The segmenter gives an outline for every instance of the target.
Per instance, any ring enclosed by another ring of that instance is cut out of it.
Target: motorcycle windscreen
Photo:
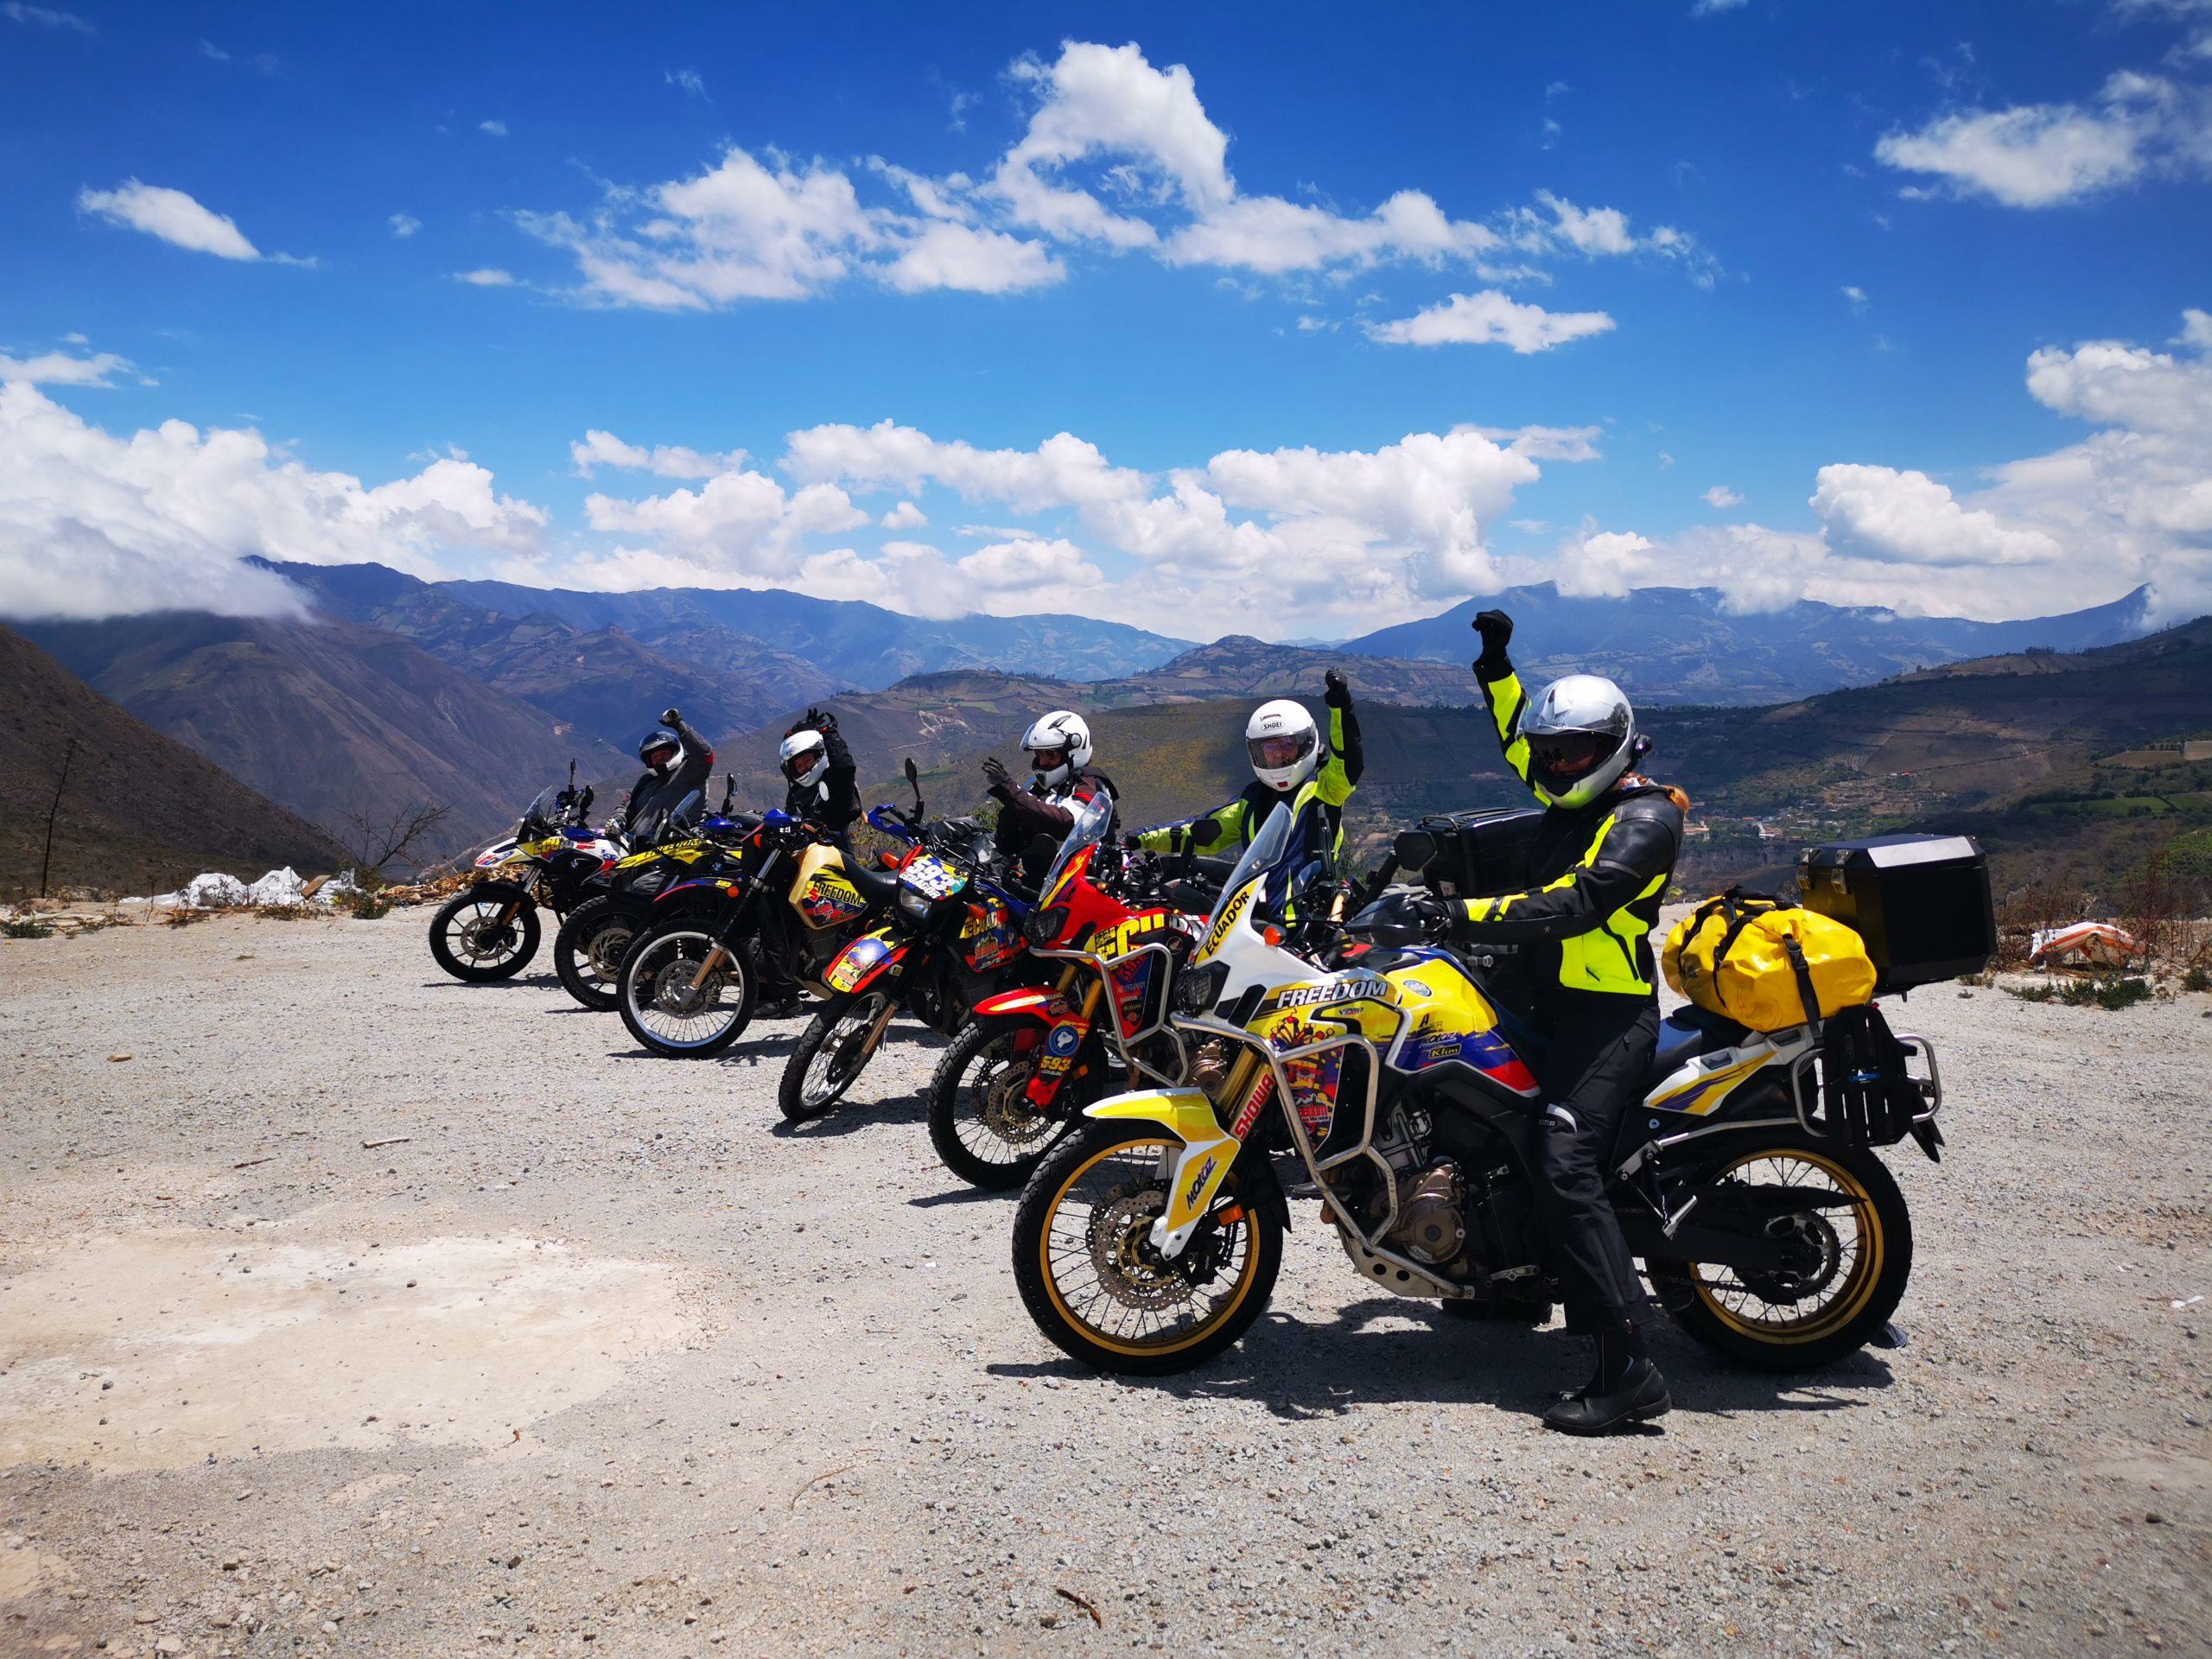
[[[1249,882],[1259,877],[1271,875],[1293,857],[1294,819],[1287,801],[1278,803],[1222,887],[1214,912],[1208,918],[1204,934],[1209,950],[1217,949],[1225,915]]]
[[[1073,820],[1039,887],[1042,905],[1052,904],[1059,880],[1078,855],[1100,842],[1112,817],[1112,800],[1103,789],[1074,809]]]
[[[524,808],[518,820],[518,825],[543,824],[550,825],[556,822],[563,804],[560,798],[566,788],[566,785],[552,785],[540,791]]]

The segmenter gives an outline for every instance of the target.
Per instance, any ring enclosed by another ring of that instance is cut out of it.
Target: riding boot
[[[1600,1332],[1596,1338],[1596,1365],[1592,1377],[1580,1392],[1555,1402],[1543,1414],[1546,1426],[1560,1432],[1587,1435],[1601,1434],[1665,1414],[1673,1403],[1663,1377],[1646,1351],[1640,1332],[1630,1324]]]

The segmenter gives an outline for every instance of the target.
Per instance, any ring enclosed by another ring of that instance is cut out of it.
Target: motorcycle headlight
[[[1187,969],[1179,975],[1173,990],[1173,1011],[1189,1016],[1201,1016],[1210,1012],[1217,1003],[1228,971],[1226,963],[1214,963],[1193,969]]]
[[[1057,906],[1034,911],[1024,918],[1021,930],[1027,943],[1035,947],[1049,947],[1058,938],[1067,922],[1069,913],[1067,906]]]
[[[931,912],[934,902],[926,895],[909,887],[902,887],[898,898],[898,908],[902,916],[912,921],[918,923],[925,921]]]

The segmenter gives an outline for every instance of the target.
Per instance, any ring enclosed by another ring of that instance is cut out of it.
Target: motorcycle
[[[1183,1081],[1185,1044],[1166,1023],[1172,977],[1203,926],[1196,895],[1210,908],[1213,890],[1192,884],[1145,882],[1150,869],[1103,870],[1113,850],[1101,846],[1114,812],[1112,800],[1103,794],[1081,805],[1040,887],[1038,905],[1021,924],[1033,959],[1064,965],[1055,983],[1007,990],[980,1001],[936,1068],[927,1092],[931,1137],[947,1168],[980,1188],[1017,1187],[1090,1102],[1141,1079],[1171,1088]]]
[[[620,1007],[619,969],[640,927],[656,912],[656,900],[674,883],[687,882],[734,868],[734,843],[760,826],[758,817],[730,816],[735,780],[727,773],[720,810],[693,826],[685,816],[675,816],[658,841],[626,854],[586,883],[586,893],[563,921],[554,940],[553,957],[556,976],[572,998],[586,1008],[609,1012]]]
[[[524,810],[512,833],[477,855],[466,887],[438,909],[429,925],[429,944],[434,959],[447,974],[467,982],[488,982],[513,977],[532,959],[540,940],[539,906],[563,916],[578,903],[585,884],[611,865],[625,850],[621,843],[585,823],[594,793],[590,786],[576,789],[572,762],[569,784],[545,788]]]
[[[1232,874],[1175,990],[1172,1024],[1192,1046],[1189,1085],[1101,1100],[1036,1169],[1016,1210],[1012,1261],[1024,1304],[1046,1338],[1085,1364],[1131,1376],[1179,1373],[1234,1344],[1265,1307],[1279,1271],[1290,1196],[1319,1200],[1356,1273],[1370,1286],[1474,1314],[1548,1306],[1554,1291],[1534,1198],[1537,1082],[1525,1058],[1536,1042],[1488,994],[1484,959],[1389,938],[1385,906],[1353,916],[1336,967],[1296,954],[1260,899],[1270,868],[1290,851],[1288,809],[1280,807]],[[1734,1360],[1775,1370],[1812,1370],[1851,1353],[1882,1332],[1904,1291],[1913,1255],[1910,1218],[1897,1185],[1873,1148],[1912,1136],[1933,1159],[1943,1090],[1926,1040],[1899,1033],[1915,1109],[1878,1126],[1827,1112],[1820,1025],[1758,1033],[1708,1014],[1666,1020],[1639,1109],[1625,1114],[1608,1182],[1617,1215],[1669,1315],[1697,1340]],[[1419,832],[1400,837],[1396,862],[1424,868],[1434,842]],[[1287,1192],[1275,1165],[1284,1153],[1296,1179]]]
[[[819,982],[823,969],[861,928],[888,909],[897,893],[897,879],[887,872],[869,868],[829,840],[820,829],[772,809],[730,849],[730,859],[709,874],[670,886],[655,899],[616,972],[618,1007],[630,1034],[651,1052],[666,1058],[705,1058],[734,1043],[752,1021],[764,972],[772,963],[779,971],[770,977]],[[870,823],[903,839],[905,825],[878,810]]]
[[[818,1116],[842,1097],[877,1051],[893,1016],[906,1008],[944,1036],[957,1035],[975,1004],[1018,976],[1035,976],[1020,925],[1032,904],[1014,887],[988,831],[971,817],[925,823],[917,769],[910,757],[905,771],[916,800],[912,812],[880,807],[916,839],[896,870],[896,903],[890,920],[850,941],[830,964],[822,980],[828,996],[794,1046],[780,1080],[778,1103],[787,1121],[798,1123]]]

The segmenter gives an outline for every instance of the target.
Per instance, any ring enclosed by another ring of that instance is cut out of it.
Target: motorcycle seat
[[[845,874],[861,896],[871,905],[887,905],[895,899],[899,887],[899,877],[895,872],[870,868],[858,860],[848,860],[845,866]]]
[[[1662,1019],[1649,1077],[1655,1084],[1692,1058],[1735,1045],[1749,1035],[1748,1027],[1688,1003]]]

